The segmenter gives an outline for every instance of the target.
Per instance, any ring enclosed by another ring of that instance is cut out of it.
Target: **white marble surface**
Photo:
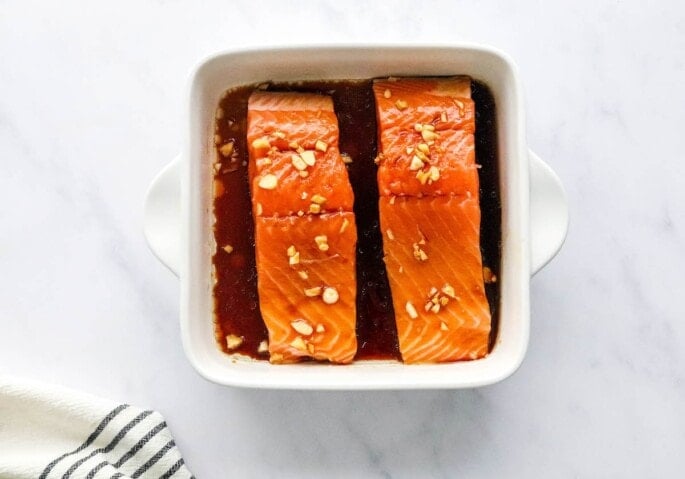
[[[191,468],[199,478],[240,477],[446,477],[676,477],[685,464],[685,322],[683,315],[685,256],[685,134],[685,8],[683,2],[594,1],[404,2],[389,4],[326,2],[203,2],[52,2],[0,1],[0,371],[50,381],[157,409],[165,415]],[[398,40],[447,43],[466,40],[489,43],[508,51],[518,63],[527,96],[529,144],[559,173],[568,191],[572,221],[567,242],[560,255],[532,282],[532,328],[529,352],[519,372],[501,384],[476,390],[417,392],[316,393],[239,390],[212,385],[199,377],[185,360],[179,340],[177,280],[149,253],[141,232],[142,197],[150,180],[178,151],[186,77],[192,66],[209,53],[244,45]]]

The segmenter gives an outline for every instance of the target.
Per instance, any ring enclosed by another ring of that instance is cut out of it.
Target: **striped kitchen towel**
[[[162,478],[184,479],[193,477],[186,467],[163,417],[156,412],[110,401],[60,387],[16,379],[0,375],[0,479],[32,479],[69,478],[73,479]]]

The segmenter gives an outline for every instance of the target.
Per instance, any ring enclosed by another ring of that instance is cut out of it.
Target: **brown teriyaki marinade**
[[[227,353],[226,336],[232,334],[243,338],[242,345],[231,351],[260,359],[268,359],[268,354],[257,353],[260,342],[269,337],[259,310],[254,244],[254,231],[247,168],[248,156],[246,140],[248,97],[259,85],[249,85],[228,91],[220,102],[215,125],[216,154],[222,168],[215,170],[214,229],[217,250],[213,258],[217,281],[214,287],[215,317],[215,334],[218,345]],[[371,80],[356,81],[326,81],[260,85],[271,91],[291,91],[312,92],[332,95],[339,124],[339,150],[353,158],[348,171],[355,197],[354,205],[358,234],[356,258],[357,301],[357,326],[358,351],[354,359],[401,359],[398,342],[390,290],[383,260],[382,238],[380,234],[376,175],[377,135],[375,104]],[[472,97],[476,106],[476,130],[475,139],[476,161],[480,166],[481,250],[484,266],[488,266],[498,278],[497,282],[484,285],[492,314],[490,350],[497,336],[499,317],[501,230],[501,211],[498,184],[495,102],[492,93],[484,83],[472,81]],[[221,147],[233,141],[233,153],[227,157],[222,156]],[[221,248],[229,244],[233,248],[229,254]]]

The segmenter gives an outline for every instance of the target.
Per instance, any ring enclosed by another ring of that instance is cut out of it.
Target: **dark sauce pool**
[[[379,224],[375,158],[377,154],[376,114],[371,81],[325,81],[267,85],[267,90],[315,92],[332,95],[340,132],[340,151],[349,155],[354,161],[347,167],[355,197],[354,208],[358,232],[357,253],[357,327],[358,349],[355,359],[400,359],[391,295],[383,259],[382,241]],[[254,231],[248,182],[246,132],[247,101],[256,84],[229,90],[219,104],[220,111],[215,126],[217,150],[222,166],[214,176],[224,193],[214,198],[216,253],[213,258],[217,281],[214,288],[215,310],[215,331],[217,343],[227,353],[225,337],[229,334],[244,337],[241,346],[233,351],[255,358],[267,359],[257,352],[259,343],[269,337],[259,309],[254,251]],[[476,106],[476,160],[480,164],[481,248],[484,263],[499,278],[501,242],[501,212],[498,186],[495,105],[493,95],[485,84],[474,80],[472,84],[472,96]],[[485,285],[492,316],[491,349],[498,331],[500,281]],[[233,159],[224,158],[218,150],[231,140],[234,144]],[[221,247],[228,244],[234,248],[229,255]]]

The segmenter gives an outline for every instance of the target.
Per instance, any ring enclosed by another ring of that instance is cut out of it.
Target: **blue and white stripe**
[[[162,416],[157,412],[139,409],[128,405],[120,405],[107,414],[83,443],[79,447],[56,458],[45,467],[39,479],[52,479],[56,478],[69,479],[117,479],[153,478],[166,479],[195,479],[186,467]]]

